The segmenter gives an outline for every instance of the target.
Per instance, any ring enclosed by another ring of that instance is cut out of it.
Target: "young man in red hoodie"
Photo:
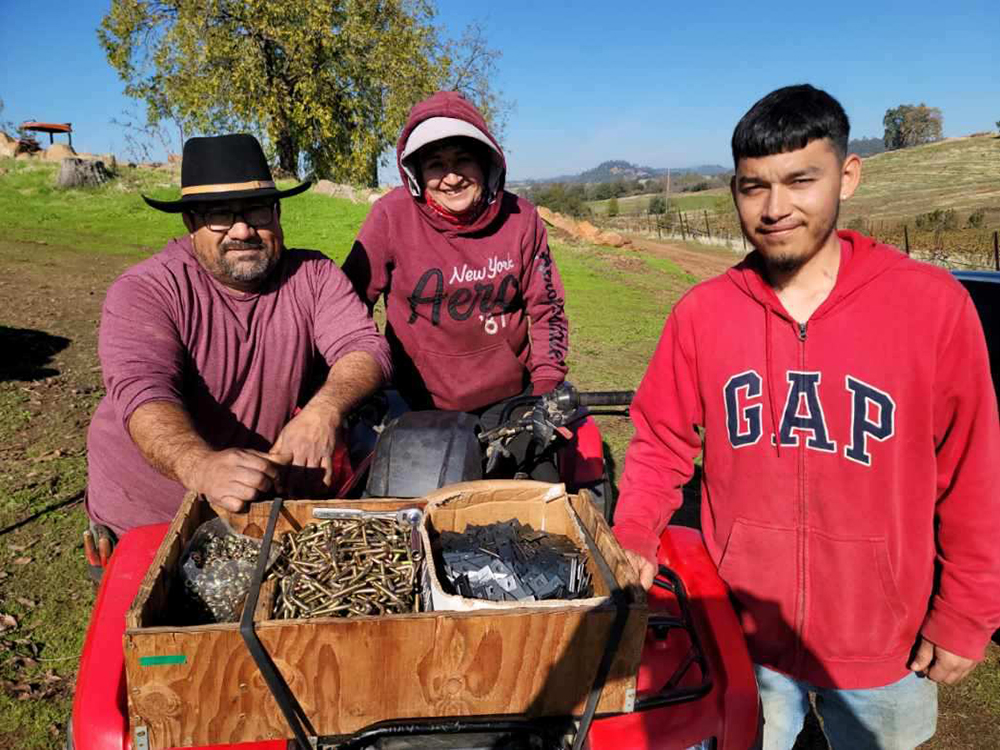
[[[412,408],[457,410],[479,414],[487,422],[493,406],[530,388],[534,395],[546,394],[562,382],[567,372],[568,324],[564,309],[564,290],[548,245],[545,227],[533,205],[504,189],[506,166],[503,152],[478,110],[457,92],[439,92],[414,106],[397,144],[397,160],[403,184],[376,202],[342,268],[370,309],[384,294],[387,320],[386,335],[391,348],[395,370],[394,384]],[[535,478],[555,480],[545,472]]]
[[[913,260],[856,232],[835,230],[840,202],[853,194],[861,178],[861,159],[847,153],[849,122],[840,104],[826,93],[805,85],[779,89],[756,103],[737,125],[731,142],[736,169],[731,188],[743,231],[756,250],[733,269],[692,289],[673,309],[631,409],[636,433],[627,454],[614,530],[647,586],[652,582],[659,535],[681,502],[680,488],[692,477],[695,457],[703,451],[701,519],[706,545],[733,595],[757,670],[764,712],[764,748],[792,748],[814,691],[828,737],[835,748],[911,748],[931,737],[935,729],[937,683],[955,684],[975,666],[1000,620],[1000,428],[982,329],[968,293],[945,271]]]

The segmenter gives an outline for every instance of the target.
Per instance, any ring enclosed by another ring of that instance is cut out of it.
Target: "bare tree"
[[[497,77],[501,51],[489,46],[485,29],[479,22],[468,24],[459,40],[446,40],[436,51],[445,71],[443,88],[460,92],[480,109],[497,140],[502,142],[510,116],[514,108],[514,101],[504,98],[504,92],[493,85]],[[457,49],[457,56],[452,55]]]
[[[131,160],[137,162],[154,162],[153,153],[158,145],[166,154],[179,153],[186,136],[183,124],[175,120],[161,119],[155,122],[141,120],[133,111],[124,110],[120,118],[111,118],[110,123],[122,129],[125,145],[125,155]],[[170,134],[171,127],[176,130],[176,138]]]

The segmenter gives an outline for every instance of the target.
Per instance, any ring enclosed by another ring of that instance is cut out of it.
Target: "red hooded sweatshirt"
[[[982,329],[969,295],[946,271],[911,260],[896,250],[853,232],[841,232],[841,264],[834,290],[803,327],[794,322],[762,275],[756,252],[724,275],[694,287],[673,309],[631,409],[636,433],[628,450],[614,532],[623,545],[653,559],[659,534],[681,502],[680,488],[692,475],[702,443],[694,426],[704,428],[701,522],[707,548],[735,598],[754,661],[819,686],[855,689],[886,685],[903,677],[918,634],[963,657],[980,659],[1000,617],[1000,426]]]
[[[455,92],[440,92],[414,107],[397,143],[397,159],[404,184],[376,202],[342,268],[370,307],[381,295],[386,294],[387,334],[393,353],[396,385],[413,408],[436,408],[474,411],[523,391],[530,382],[536,394],[550,391],[565,378],[569,327],[564,311],[564,288],[548,247],[545,227],[532,204],[503,190],[506,166],[502,151],[475,107]],[[409,136],[420,123],[439,116],[470,123],[489,143],[493,164],[485,171],[487,208],[469,225],[451,223],[426,203],[403,156]]]

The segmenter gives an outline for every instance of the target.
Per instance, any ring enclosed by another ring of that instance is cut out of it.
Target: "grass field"
[[[120,181],[93,191],[58,191],[53,188],[55,165],[0,160],[0,211],[7,231],[0,243],[0,343],[7,355],[0,361],[0,748],[34,749],[60,747],[69,711],[77,661],[94,596],[86,576],[80,541],[86,520],[79,499],[86,483],[85,432],[91,413],[104,393],[96,354],[96,328],[106,287],[121,271],[157,250],[167,238],[184,232],[179,219],[144,206],[139,191],[165,198],[177,195],[167,173],[126,169]],[[666,256],[555,241],[552,248],[567,290],[567,313],[571,321],[570,378],[584,389],[625,389],[637,386],[670,308],[697,278]],[[943,691],[939,733],[932,748],[994,748],[1000,746],[1000,649],[993,648],[986,664],[958,689]],[[285,233],[289,245],[318,248],[337,260],[344,257],[368,207],[308,193],[283,203]],[[631,428],[626,420],[607,419],[601,425],[619,471]],[[823,746],[812,738],[800,746],[816,750]],[[700,250],[693,244],[684,249],[689,255]]]
[[[46,243],[102,253],[129,254],[138,249],[157,250],[170,238],[185,233],[179,217],[149,208],[141,199],[141,194],[160,199],[176,199],[178,193],[176,173],[123,167],[120,178],[97,189],[64,191],[55,187],[56,166],[47,162],[0,160],[7,172],[0,177],[0,213],[4,218],[7,239]],[[295,234],[288,237],[290,245],[322,249],[335,259],[342,260],[349,251],[358,227],[367,214],[368,206],[308,192],[282,203],[283,227],[294,227]],[[283,181],[279,186],[286,189],[296,183]],[[338,206],[336,211],[330,212],[330,205]]]

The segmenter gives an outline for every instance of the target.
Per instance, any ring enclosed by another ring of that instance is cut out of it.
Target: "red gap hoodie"
[[[564,310],[564,289],[549,249],[544,225],[531,203],[503,190],[506,168],[503,152],[478,111],[457,92],[441,92],[414,107],[396,145],[402,184],[374,204],[343,267],[361,297],[371,305],[386,294],[387,334],[393,353],[396,385],[412,407],[473,411],[522,392],[530,382],[536,394],[548,392],[564,379],[567,371],[568,324]],[[454,118],[470,123],[496,147],[486,184],[489,203],[481,215],[469,226],[450,223],[410,191],[410,180],[401,158],[409,135],[418,124],[432,117]]]
[[[627,453],[614,532],[624,546],[653,558],[659,534],[681,502],[680,488],[693,475],[693,460],[703,449],[695,425],[704,427],[701,521],[707,547],[736,602],[754,661],[819,686],[853,689],[886,685],[906,675],[911,650],[919,635],[963,657],[980,659],[1000,617],[1000,428],[982,329],[968,293],[945,271],[913,260],[860,234],[844,231],[837,285],[803,328],[791,319],[762,275],[756,252],[724,275],[694,287],[673,309],[631,409],[636,433]]]

